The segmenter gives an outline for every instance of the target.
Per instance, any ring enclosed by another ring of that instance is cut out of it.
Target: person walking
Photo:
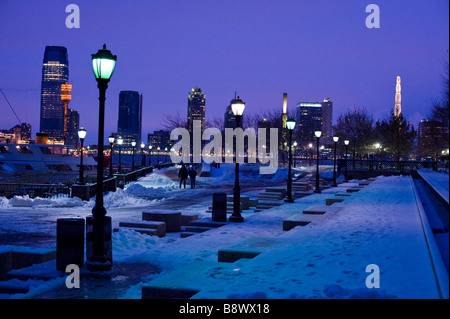
[[[191,183],[191,189],[194,189],[195,187],[195,182],[197,174],[196,170],[191,166],[190,170],[189,171],[189,175]]]
[[[184,184],[184,188],[186,188],[186,180],[188,176],[188,171],[184,163],[183,162],[182,166],[179,171],[178,176],[179,178],[180,176],[180,189],[182,185],[183,184]]]

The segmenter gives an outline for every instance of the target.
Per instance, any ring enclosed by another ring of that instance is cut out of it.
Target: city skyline
[[[377,119],[389,114],[395,102],[395,79],[400,74],[402,81],[402,113],[417,127],[419,121],[425,118],[433,100],[440,98],[444,58],[448,53],[448,1],[425,1],[410,3],[386,1],[378,1],[381,25],[379,29],[368,29],[365,24],[367,3],[356,1],[337,3],[333,1],[306,2],[226,1],[221,3],[180,1],[161,3],[108,1],[108,15],[98,14],[106,2],[78,1],[81,25],[79,29],[68,29],[65,25],[65,4],[54,1],[31,3],[20,1],[3,1],[0,7],[0,28],[3,40],[0,56],[0,85],[23,122],[31,123],[34,137],[39,127],[39,104],[42,58],[46,44],[67,47],[70,64],[69,84],[73,84],[71,107],[80,113],[80,125],[88,130],[86,143],[95,143],[98,99],[96,85],[90,62],[90,54],[95,53],[105,42],[112,52],[118,56],[116,71],[111,80],[106,98],[106,136],[115,131],[118,117],[118,96],[120,91],[135,90],[150,98],[143,109],[142,136],[162,128],[163,114],[178,113],[184,118],[186,107],[186,92],[195,87],[201,87],[208,97],[207,119],[222,118],[227,104],[236,91],[247,104],[246,113],[254,114],[264,110],[281,109],[283,92],[289,93],[288,116],[294,115],[297,102],[331,98],[334,107],[333,122],[343,113],[354,106],[363,107]],[[0,128],[9,128],[19,123],[3,99],[0,103]]]

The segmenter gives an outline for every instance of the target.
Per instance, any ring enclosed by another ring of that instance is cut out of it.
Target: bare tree
[[[368,151],[373,143],[373,117],[367,113],[366,108],[354,107],[354,108],[339,116],[336,126],[334,126],[333,131],[343,140],[347,139],[352,143],[353,149],[353,165],[355,165],[355,160],[357,155],[361,156]]]

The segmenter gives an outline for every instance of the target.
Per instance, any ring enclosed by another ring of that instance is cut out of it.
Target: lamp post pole
[[[345,146],[345,182],[348,182],[348,154],[347,150],[348,148],[349,140],[345,140],[344,142]]]
[[[152,145],[149,145],[149,166],[152,166],[152,154],[151,149],[152,151]]]
[[[119,154],[118,169],[118,173],[121,174],[122,174],[121,163],[121,149],[123,141],[123,140],[120,136],[117,141],[117,142],[119,146]]]
[[[81,148],[80,149],[81,153],[80,160],[79,181],[80,186],[85,184],[84,178],[84,174],[83,155],[83,148],[84,140],[86,135],[86,131],[83,127],[78,131],[78,135],[80,139]]]
[[[334,145],[334,155],[333,172],[333,182],[332,186],[335,187],[337,186],[336,179],[336,157],[337,147],[337,143],[339,139],[338,135],[333,137]]]
[[[321,134],[321,131],[315,131],[316,143],[316,151],[317,155],[316,162],[316,186],[314,192],[317,193],[321,193],[319,185],[319,142]]]
[[[244,220],[240,213],[240,196],[239,173],[239,162],[238,158],[239,158],[237,149],[236,148],[235,178],[235,182],[233,190],[234,191],[233,200],[233,212],[229,219],[230,222],[243,222]],[[231,101],[231,105],[232,111],[235,117],[236,123],[236,128],[240,128],[241,126],[242,115],[244,111],[245,107],[245,103],[238,97]]]
[[[135,151],[136,141],[132,141],[131,143],[132,147],[132,170],[136,169],[135,168],[135,163],[134,159]]]
[[[110,157],[109,170],[109,174],[112,178],[113,174],[113,160],[112,162],[113,156],[113,151],[114,141],[115,139],[113,135],[110,135],[108,139],[110,146]]]
[[[287,188],[286,197],[284,201],[288,203],[293,203],[294,201],[292,197],[292,177],[291,173],[292,161],[292,133],[295,127],[296,123],[294,119],[291,118],[287,120],[286,125],[287,129],[289,133],[289,158],[288,169]]]
[[[145,145],[142,141],[141,146],[141,155],[142,157],[141,162],[141,166],[144,167],[146,166],[146,156],[144,151]]]
[[[93,220],[93,255],[88,257],[87,266],[89,270],[102,271],[111,269],[112,264],[107,259],[104,252],[105,228],[105,220],[106,210],[103,204],[103,155],[104,133],[104,123],[105,107],[106,91],[111,76],[114,71],[117,57],[112,55],[110,51],[106,49],[106,45],[103,45],[103,49],[92,55],[92,63],[95,76],[98,84],[99,92],[99,114],[98,137],[98,155],[97,172],[96,195],[95,205],[92,210]]]

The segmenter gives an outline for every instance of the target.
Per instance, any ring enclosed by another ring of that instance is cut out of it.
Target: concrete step
[[[186,238],[199,233],[195,232],[184,232],[184,231],[180,233],[180,238]]]
[[[225,222],[220,222],[214,221],[210,218],[203,218],[205,219],[200,219],[193,221],[188,224],[188,226],[197,226],[215,228],[221,227],[228,224]]]
[[[215,228],[212,227],[196,226],[185,226],[183,232],[186,232],[201,233]]]

